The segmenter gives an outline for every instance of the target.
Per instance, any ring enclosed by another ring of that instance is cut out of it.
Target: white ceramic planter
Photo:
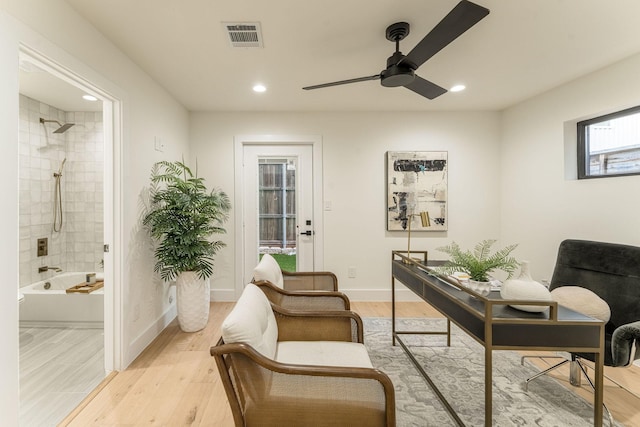
[[[178,275],[176,282],[176,300],[179,324],[181,329],[185,332],[195,332],[204,328],[207,324],[209,316],[210,300],[210,283],[209,279],[202,279],[194,272],[183,272]]]
[[[469,288],[474,291],[483,296],[488,296],[491,291],[491,282],[482,282],[473,280],[469,280]]]

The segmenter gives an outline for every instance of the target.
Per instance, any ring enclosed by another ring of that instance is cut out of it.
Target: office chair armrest
[[[640,341],[640,321],[636,321],[628,324],[623,325],[615,329],[612,336],[612,353],[614,366],[627,366],[640,357],[640,351],[638,351],[638,341]]]

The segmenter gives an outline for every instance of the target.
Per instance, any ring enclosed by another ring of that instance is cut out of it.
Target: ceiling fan
[[[403,86],[416,93],[429,99],[433,99],[447,92],[447,90],[415,74],[416,70],[425,62],[489,14],[489,10],[483,7],[466,0],[462,0],[405,56],[399,51],[399,42],[409,34],[410,25],[405,22],[400,22],[390,25],[386,30],[386,38],[390,41],[395,42],[396,50],[387,60],[387,68],[375,75],[304,87],[303,90],[309,90],[379,79],[384,87],[394,87]]]

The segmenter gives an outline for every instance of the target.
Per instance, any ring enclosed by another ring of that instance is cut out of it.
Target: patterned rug
[[[493,351],[493,426],[580,427],[593,425],[593,406],[546,375],[530,383],[528,392],[524,392],[524,380],[539,371],[528,363],[521,365],[519,353],[509,351]],[[467,426],[484,426],[484,348],[452,323],[451,347],[446,347],[446,336],[405,335],[401,338],[410,348],[425,370]],[[389,375],[395,386],[397,419],[397,426],[443,427],[456,425],[427,383],[420,375],[400,346],[391,346],[391,320],[387,318],[364,318],[365,340],[373,365]],[[397,330],[445,330],[446,324],[444,319],[397,319]]]

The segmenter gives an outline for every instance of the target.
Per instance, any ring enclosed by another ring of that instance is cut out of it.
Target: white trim
[[[121,183],[123,131],[122,108],[122,101],[65,66],[22,43],[19,48],[20,60],[27,60],[54,76],[99,98],[103,103],[104,171],[104,243],[110,245],[110,252],[104,256],[104,267],[105,281],[114,285],[105,287],[104,334],[105,371],[122,370],[124,355],[122,351],[123,326],[122,321],[122,285],[124,281],[123,273],[122,228],[122,187]]]
[[[104,322],[89,322],[91,321],[83,322],[57,321],[46,320],[48,321],[20,321],[19,324],[20,328],[25,327],[29,328],[33,327],[42,328],[67,328],[90,329],[104,329]]]
[[[234,200],[235,244],[235,277],[237,278],[235,286],[235,300],[242,292],[245,285],[241,282],[244,252],[244,241],[243,236],[244,224],[243,215],[244,185],[243,162],[243,151],[244,145],[255,145],[259,144],[270,145],[312,145],[313,165],[313,181],[314,199],[313,216],[315,224],[314,253],[314,261],[315,269],[319,271],[323,269],[324,264],[323,217],[323,166],[322,137],[318,135],[235,135],[234,140],[234,169],[235,173]]]
[[[175,304],[173,304],[161,315],[150,326],[131,342],[129,350],[131,356],[130,361],[132,361],[136,359],[159,335],[177,316],[177,309]]]

